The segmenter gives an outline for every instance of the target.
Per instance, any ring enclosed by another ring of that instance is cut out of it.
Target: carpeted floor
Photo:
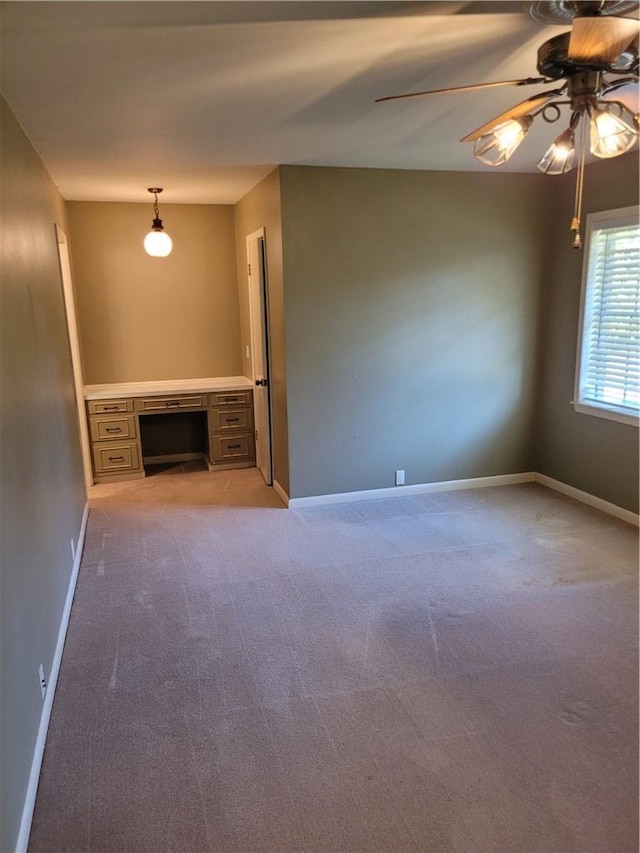
[[[286,510],[254,469],[210,473],[183,466],[134,482],[94,487],[84,554],[53,710],[29,847],[29,851],[142,851],[146,853],[308,851],[402,851],[632,853],[638,849],[638,530],[534,484]]]

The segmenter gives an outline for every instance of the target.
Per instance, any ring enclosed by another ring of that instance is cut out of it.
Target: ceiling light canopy
[[[170,237],[164,230],[163,222],[159,217],[158,198],[158,194],[162,192],[163,188],[149,188],[148,192],[154,194],[154,212],[155,216],[152,222],[151,230],[144,239],[144,248],[148,255],[155,257],[166,257],[172,252],[172,241]]]

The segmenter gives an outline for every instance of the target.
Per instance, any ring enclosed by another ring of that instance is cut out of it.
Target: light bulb
[[[525,116],[521,119],[512,119],[497,126],[487,133],[479,137],[474,146],[474,155],[480,162],[490,166],[499,166],[508,161],[523,140],[533,121],[532,116]]]
[[[638,138],[638,130],[633,113],[624,105],[616,103],[601,109],[594,110],[591,116],[590,149],[592,154],[600,158],[609,158],[621,155],[630,149]],[[613,106],[618,114],[613,111]]]
[[[154,228],[148,233],[144,239],[144,246],[145,250],[150,256],[157,257],[165,257],[169,255],[172,249],[172,241],[170,237],[164,230]]]
[[[555,140],[537,164],[537,168],[543,173],[553,175],[559,175],[567,172],[572,168],[575,151],[574,136],[573,130],[567,129]]]

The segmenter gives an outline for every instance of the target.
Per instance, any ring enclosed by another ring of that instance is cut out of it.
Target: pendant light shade
[[[145,236],[144,243],[145,250],[150,256],[159,257],[165,257],[169,255],[172,249],[172,241],[169,235],[161,228],[154,228]]]
[[[537,164],[537,168],[545,174],[556,175],[564,174],[572,169],[575,152],[575,146],[574,133],[573,129],[569,128],[560,135],[552,144]]]
[[[164,230],[162,221],[159,217],[158,198],[158,194],[162,192],[162,188],[149,188],[148,191],[154,195],[154,209],[155,217],[152,222],[151,231],[144,237],[144,248],[148,255],[155,257],[166,257],[172,252],[172,241],[170,237]]]
[[[508,161],[523,140],[533,121],[531,116],[527,115],[520,119],[512,119],[495,126],[487,133],[478,138],[474,147],[474,155],[480,162],[490,166],[500,166]]]
[[[625,106],[616,102],[604,107],[594,109],[591,115],[591,124],[590,147],[591,153],[600,158],[610,158],[618,156],[629,150],[633,145],[638,137],[638,129],[637,122],[632,112]]]

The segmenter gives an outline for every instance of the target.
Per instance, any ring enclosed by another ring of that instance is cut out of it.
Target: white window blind
[[[589,216],[583,284],[581,342],[578,361],[576,406],[578,410],[634,422],[640,412],[640,228],[637,208]]]

